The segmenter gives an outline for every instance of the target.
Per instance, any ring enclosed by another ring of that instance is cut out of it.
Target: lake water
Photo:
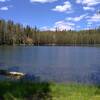
[[[0,69],[6,69],[10,70],[15,69],[15,70],[30,74],[32,74],[36,76],[39,76],[41,80],[45,81],[64,82],[72,82],[85,83],[100,84],[100,48],[98,47],[84,47],[76,46],[78,47],[70,46],[14,46],[16,47],[8,46],[1,46],[0,49]]]

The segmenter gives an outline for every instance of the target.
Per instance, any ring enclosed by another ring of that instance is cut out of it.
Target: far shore
[[[100,44],[16,44],[12,45],[6,44],[2,44],[4,45],[0,45],[1,46],[82,46],[85,47],[83,46],[90,47],[100,47]]]

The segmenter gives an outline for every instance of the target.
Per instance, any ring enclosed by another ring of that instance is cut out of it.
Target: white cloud
[[[81,0],[76,0],[76,3],[81,3],[83,1]]]
[[[50,30],[50,27],[44,26],[40,28],[43,32],[44,31]]]
[[[79,3],[84,4],[88,6],[92,6],[96,5],[100,3],[100,0],[76,0],[76,3]]]
[[[49,29],[47,26],[43,26],[42,28],[41,26],[41,30],[45,31]]]
[[[1,7],[0,10],[5,11],[9,10],[8,9],[8,7],[6,5],[5,7]]]
[[[58,0],[30,0],[30,2],[31,2],[34,3],[32,2],[43,3],[51,3],[56,1]]]
[[[5,11],[10,10],[8,9],[14,6],[10,5],[8,6],[4,6],[0,8],[1,11]]]
[[[0,0],[0,2],[4,2],[9,1],[11,0]]]
[[[5,2],[7,0],[0,0],[0,2]]]
[[[96,9],[92,7],[90,7],[86,6],[88,7],[84,6],[83,9],[85,10],[89,10],[94,11]]]
[[[72,9],[71,3],[67,1],[66,2],[65,1],[63,5],[58,5],[54,8],[51,10],[61,12],[71,11]]]
[[[65,19],[69,21],[73,21],[77,22],[81,20],[87,16],[87,14],[82,14],[84,15],[81,15],[77,17],[69,17]]]
[[[55,31],[56,30],[55,27],[52,27],[44,26],[40,28],[40,30],[45,31],[50,31],[48,30],[52,31]]]
[[[100,14],[95,14],[89,18],[88,19],[87,21],[90,22],[100,22]]]
[[[90,28],[91,27],[93,23],[91,22],[87,22],[87,28]]]
[[[55,31],[56,29],[56,27],[59,31],[68,30],[74,30],[75,24],[71,22],[67,22],[64,20],[60,20],[62,21],[55,22],[53,26],[54,27],[46,27],[48,26],[41,27],[41,30],[45,30],[44,31],[48,30]]]

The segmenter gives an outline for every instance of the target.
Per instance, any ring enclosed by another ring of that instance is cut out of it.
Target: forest
[[[96,28],[97,29],[82,30],[78,31],[70,30],[66,30],[60,31],[56,29],[56,31],[40,31],[36,26],[33,28],[28,25],[27,26],[23,26],[23,25],[18,23],[14,23],[14,22],[10,20],[6,21],[2,19],[0,19],[0,45],[85,45],[83,44],[87,45],[94,44],[92,45],[96,44],[100,44],[100,27]]]

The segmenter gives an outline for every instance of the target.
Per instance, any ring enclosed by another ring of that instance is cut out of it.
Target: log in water
[[[5,70],[0,70],[0,75],[2,75],[10,77],[16,77],[14,78],[19,79],[25,75],[24,73],[18,72],[14,72],[10,71],[12,72]]]

